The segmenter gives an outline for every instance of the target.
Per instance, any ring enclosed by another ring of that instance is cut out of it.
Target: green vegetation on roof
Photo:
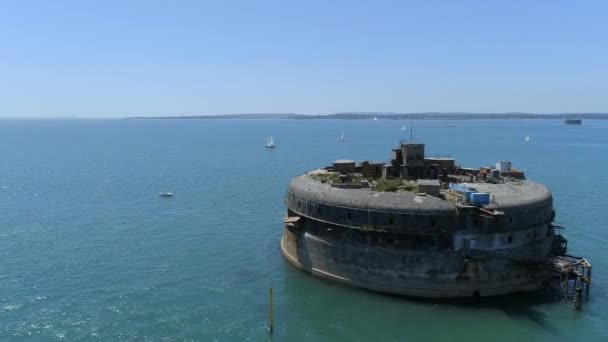
[[[401,180],[399,179],[378,179],[375,183],[375,184],[372,188],[372,190],[383,192],[393,192],[397,191],[402,184]]]
[[[339,181],[340,174],[337,172],[329,172],[327,173],[319,173],[311,174],[311,176],[314,180],[319,181],[322,183],[335,183]]]

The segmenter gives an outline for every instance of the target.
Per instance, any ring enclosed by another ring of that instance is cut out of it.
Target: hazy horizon
[[[520,112],[501,112],[485,113],[479,112],[475,113],[471,112],[398,112],[379,112],[349,112],[327,113],[297,113],[293,112],[287,113],[234,113],[212,114],[188,114],[148,115],[100,116],[80,116],[76,115],[70,116],[16,116],[12,117],[8,116],[0,116],[0,120],[40,120],[75,120],[84,119],[88,120],[111,119],[148,118],[170,118],[205,117],[238,116],[275,115],[279,116],[284,115],[300,115],[309,116],[345,114],[366,115],[473,115],[510,115],[519,114],[540,116],[547,115],[545,116],[560,115],[568,116],[577,115],[608,115],[608,112],[595,112],[591,113],[587,112],[559,113],[542,113]]]
[[[159,115],[151,115],[135,116],[131,115],[119,116],[71,116],[28,116],[18,117],[0,116],[0,120],[91,120],[116,119],[143,118],[170,118],[205,117],[238,116],[275,115],[279,116],[284,115],[302,115],[307,116],[330,115],[342,114],[365,115],[381,115],[385,116],[392,115],[478,115],[514,115],[519,114],[541,116],[545,115],[547,116],[562,115],[566,116],[581,115],[608,115],[608,112],[604,113],[599,112],[589,113],[585,112],[569,113],[542,113],[520,112],[506,112],[484,113],[479,112],[475,113],[469,112],[406,112],[402,113],[392,112],[379,112],[346,112],[313,114],[309,113],[236,113],[212,114],[200,114],[185,115],[181,114]]]
[[[129,2],[109,1],[96,4],[41,1],[27,4],[17,3],[4,4],[0,30],[2,56],[0,92],[0,118],[120,118],[130,116],[216,115],[226,113],[284,113],[325,114],[343,112],[385,112],[408,113],[437,112],[492,113],[522,112],[531,113],[608,113],[606,60],[608,55],[605,33],[608,25],[603,17],[608,4],[597,1],[578,3],[546,1],[509,3],[470,2],[466,3],[382,1],[364,4],[343,1],[294,3],[279,1],[212,3],[193,1],[173,2],[169,5],[142,1]]]

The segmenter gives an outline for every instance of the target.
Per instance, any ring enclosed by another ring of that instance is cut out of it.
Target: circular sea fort
[[[499,161],[492,167],[470,168],[459,167],[453,158],[426,158],[424,144],[402,143],[393,151],[390,162],[338,160],[330,166],[295,177],[289,185],[286,197],[287,212],[281,244],[282,253],[291,264],[314,275],[369,290],[409,296],[439,298],[501,295],[514,292],[537,290],[560,275],[555,259],[565,257],[567,242],[553,223],[555,215],[550,191],[543,185],[526,180],[523,172],[513,169],[509,161]]]

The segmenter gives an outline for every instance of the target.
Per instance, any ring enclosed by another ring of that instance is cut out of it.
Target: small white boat
[[[339,139],[340,142],[344,142],[344,133],[342,132]]]
[[[529,142],[530,140],[530,136],[526,136],[525,138],[525,142]]]
[[[173,193],[169,192],[162,192],[158,194],[159,197],[164,198],[173,197],[174,195]]]
[[[266,144],[266,148],[275,148],[275,144],[273,139],[272,136],[269,136]]]
[[[405,124],[403,124],[401,128],[402,133],[403,132],[407,130],[407,128]]]
[[[377,121],[377,117],[374,117],[373,120],[376,121]]]

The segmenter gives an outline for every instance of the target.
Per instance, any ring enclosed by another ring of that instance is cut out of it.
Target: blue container
[[[490,193],[472,193],[470,196],[470,202],[477,205],[486,205],[490,203]]]
[[[448,188],[449,186],[449,189],[460,192],[464,192],[462,193],[469,191],[469,189],[465,186],[463,184],[449,183]]]
[[[464,193],[464,197],[466,202],[470,202],[471,200],[471,195],[475,192],[471,191],[465,191]]]

